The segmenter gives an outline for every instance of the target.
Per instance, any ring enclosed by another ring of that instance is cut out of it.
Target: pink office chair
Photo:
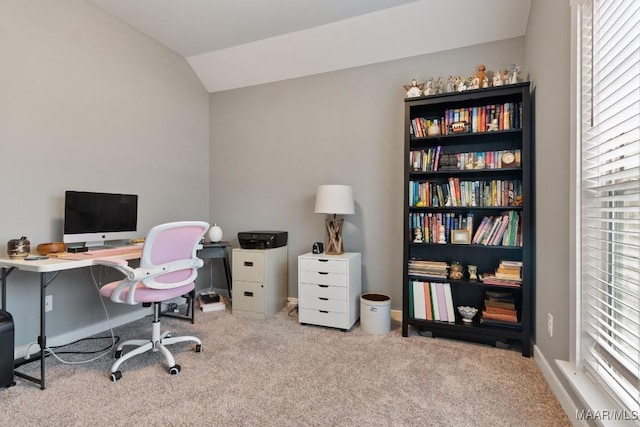
[[[97,264],[112,267],[124,273],[126,278],[104,285],[100,290],[100,294],[118,303],[132,304],[153,304],[152,336],[150,340],[129,340],[120,344],[115,351],[116,362],[112,365],[110,377],[113,382],[123,377],[118,368],[125,360],[148,351],[161,351],[169,367],[168,372],[173,375],[180,373],[181,367],[176,364],[173,356],[165,345],[189,341],[196,342],[195,352],[202,352],[201,342],[197,337],[191,336],[172,337],[170,332],[161,332],[160,319],[160,311],[161,303],[187,294],[194,290],[197,271],[204,263],[196,255],[199,243],[209,227],[209,223],[197,221],[183,221],[157,225],[150,230],[145,240],[139,268],[131,268],[126,260],[115,258],[104,258],[93,260]],[[136,346],[138,347],[122,355],[124,346]]]

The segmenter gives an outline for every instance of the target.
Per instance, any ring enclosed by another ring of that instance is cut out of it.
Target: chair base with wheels
[[[180,365],[176,364],[173,355],[165,346],[183,342],[196,342],[195,351],[198,353],[202,351],[202,345],[200,339],[194,336],[184,336],[172,337],[170,331],[161,332],[160,313],[161,303],[155,302],[153,305],[153,311],[152,334],[151,340],[144,340],[138,339],[132,340],[128,340],[120,344],[116,349],[114,356],[116,360],[111,368],[110,379],[114,382],[122,378],[122,374],[119,368],[122,363],[135,356],[150,351],[156,352],[160,351],[164,356],[170,375],[177,375],[181,370]],[[127,346],[135,346],[137,347],[123,354],[123,349]]]

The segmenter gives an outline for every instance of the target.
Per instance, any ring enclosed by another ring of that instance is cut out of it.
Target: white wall
[[[403,84],[409,84],[412,78],[422,81],[431,76],[472,75],[480,64],[485,64],[488,70],[505,69],[512,63],[524,64],[524,37],[512,39],[269,84],[211,94],[211,191],[211,217],[222,226],[228,239],[234,239],[238,231],[260,229],[289,231],[289,296],[297,296],[297,255],[311,251],[312,242],[325,240],[324,216],[314,213],[315,191],[319,184],[348,184],[353,186],[357,213],[345,218],[344,250],[363,253],[363,290],[388,293],[391,297],[393,310],[400,310],[402,306],[404,95]]]
[[[209,220],[209,164],[208,93],[183,58],[82,0],[2,0],[0,6],[0,157],[3,164],[0,184],[0,253],[6,254],[6,241],[26,235],[34,248],[39,243],[62,240],[63,192],[69,189],[139,194],[139,230],[142,237],[151,226],[161,222],[185,219]],[[54,310],[47,316],[49,336],[102,321],[105,317],[96,290],[92,285],[89,270],[62,273],[47,289],[54,297]],[[7,307],[15,318],[16,346],[31,341],[37,334],[38,276],[14,270],[9,277]],[[111,314],[123,313],[129,308],[109,303]]]

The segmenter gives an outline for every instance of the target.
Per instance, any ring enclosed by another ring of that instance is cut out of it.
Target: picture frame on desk
[[[451,243],[454,244],[470,244],[470,234],[469,230],[465,229],[454,229],[456,230],[451,230]]]

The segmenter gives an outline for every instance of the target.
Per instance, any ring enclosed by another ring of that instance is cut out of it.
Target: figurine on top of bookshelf
[[[454,77],[450,75],[447,80],[446,87],[446,92],[449,93],[454,92],[456,91],[455,86],[455,81]]]
[[[419,83],[414,79],[413,79],[411,84],[409,85],[403,85],[404,89],[407,91],[406,96],[407,98],[418,97],[422,96],[422,92],[424,88],[424,83]]]
[[[439,94],[444,93],[445,91],[445,85],[443,79],[442,81],[442,77],[439,77],[436,83],[436,93]]]
[[[518,83],[519,79],[520,67],[515,64],[511,64],[509,71],[509,83],[512,84]]]
[[[436,94],[435,83],[433,79],[433,77],[429,77],[425,85],[424,90],[423,92],[425,96],[432,95]]]
[[[467,85],[464,79],[460,76],[459,75],[456,79],[456,89],[458,92],[462,92],[466,90],[467,90]]]
[[[486,75],[483,77],[481,85],[482,85],[482,88],[486,88],[490,87],[489,79],[488,75],[484,74]]]
[[[499,70],[494,72],[492,80],[493,82],[493,86],[495,87],[504,85],[503,84],[503,80],[501,72]]]
[[[485,65],[481,64],[480,64],[477,69],[476,75],[479,81],[480,82],[484,82],[487,77]]]
[[[481,81],[479,76],[477,75],[475,75],[469,78],[470,80],[469,89],[479,89],[480,87],[480,83]]]
[[[423,235],[422,230],[420,227],[416,227],[415,229],[414,227],[414,237],[413,242],[416,243],[422,243],[423,241]]]

